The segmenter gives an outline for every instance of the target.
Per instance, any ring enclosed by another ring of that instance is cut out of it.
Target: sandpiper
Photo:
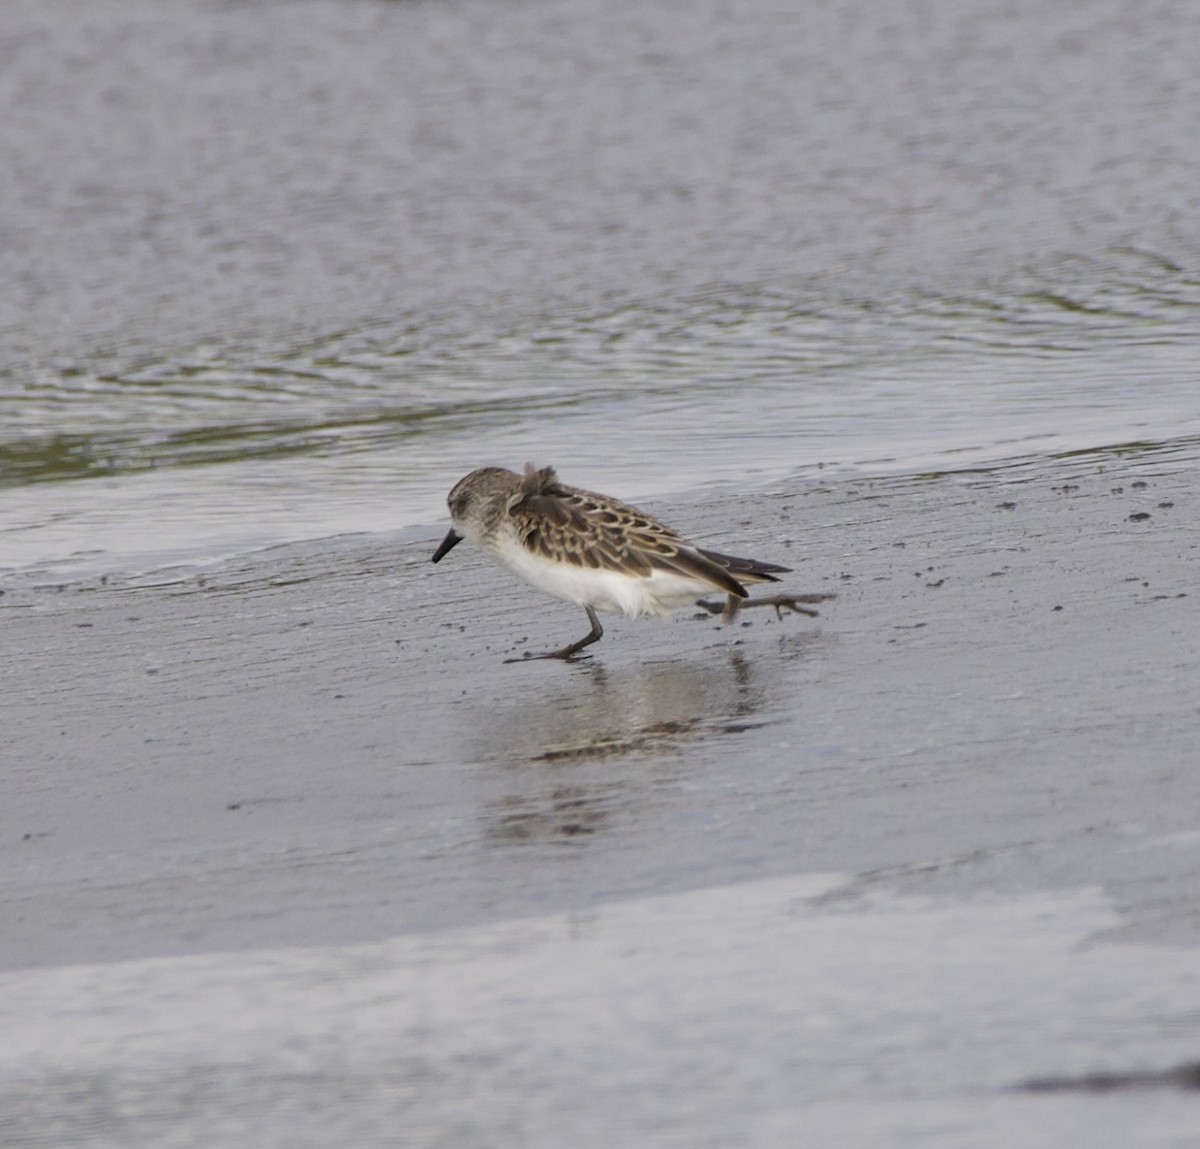
[[[811,616],[819,613],[806,605],[836,597],[830,594],[776,595],[750,601],[744,585],[775,581],[790,568],[701,549],[650,515],[621,501],[560,483],[553,467],[536,468],[527,463],[523,475],[495,466],[473,470],[454,486],[447,497],[453,526],[431,558],[436,564],[464,537],[533,585],[584,608],[592,627],[586,636],[558,650],[523,657],[569,659],[604,634],[595,611],[622,612],[631,618],[646,614],[662,617],[715,589],[726,592],[726,603],[697,602],[703,608],[731,619],[741,607],[768,605]]]

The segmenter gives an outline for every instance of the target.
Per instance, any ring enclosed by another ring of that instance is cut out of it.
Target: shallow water
[[[370,945],[253,952],[0,974],[0,995],[9,1003],[0,1071],[1,1121],[14,1145],[394,1144],[398,1128],[406,1146],[614,1144],[770,1146],[808,1141],[859,1147],[1188,1145],[1194,1141],[1196,1099],[1164,1085],[1114,1102],[1084,1094],[1031,1095],[1020,1090],[1030,1074],[1156,1067],[1195,1054],[1189,1031],[1200,1010],[1192,953],[1179,949],[1091,944],[1116,917],[1099,892],[980,897],[945,904],[859,892],[836,874],[765,881]]]
[[[961,13],[886,3],[867,22],[851,5],[792,12],[755,4],[655,5],[338,3],[162,6],[111,2],[87,5],[14,3],[6,7],[6,131],[17,159],[0,267],[10,287],[0,305],[0,567],[81,573],[207,559],[293,539],[436,524],[448,485],[475,464],[555,462],[569,480],[646,501],[717,481],[756,485],[805,468],[905,473],[1196,433],[1200,293],[1194,213],[1184,211],[1200,181],[1191,135],[1200,89],[1188,52],[1197,18],[1169,8],[1132,14],[1117,4],[1048,12],[1033,2]]]

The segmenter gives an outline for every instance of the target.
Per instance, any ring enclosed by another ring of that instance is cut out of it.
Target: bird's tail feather
[[[791,569],[781,565],[762,562],[697,548],[702,556],[728,572],[742,582],[778,582],[780,574],[789,573]]]

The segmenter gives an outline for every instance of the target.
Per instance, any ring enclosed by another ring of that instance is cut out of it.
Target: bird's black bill
[[[464,538],[452,528],[447,534],[442,542],[432,556],[431,560],[434,564],[438,562]]]

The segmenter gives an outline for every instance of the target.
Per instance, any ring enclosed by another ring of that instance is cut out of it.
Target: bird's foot
[[[782,618],[784,609],[811,617],[818,617],[820,613],[805,604],[817,604],[837,597],[833,594],[815,593],[807,594],[780,594],[744,600],[730,594],[726,603],[698,600],[697,605],[713,614],[723,614],[726,622],[731,622],[740,610],[762,606],[774,606],[778,618]]]
[[[578,645],[573,645],[556,651],[535,653],[528,651],[521,656],[504,659],[504,664],[510,664],[549,659],[571,662],[578,662],[585,661],[591,658],[591,654],[580,654]]]
[[[604,633],[593,608],[586,604],[585,609],[593,628],[581,639],[558,650],[541,653],[526,652],[522,657],[503,660],[506,664],[548,659],[567,661],[574,661],[578,652],[600,639]],[[591,657],[585,654],[584,658]]]

